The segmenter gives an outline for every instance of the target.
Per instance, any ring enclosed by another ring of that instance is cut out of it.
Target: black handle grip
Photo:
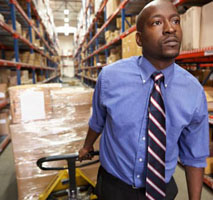
[[[40,169],[45,170],[60,170],[69,169],[66,167],[45,167],[44,168],[43,163],[48,162],[64,160],[68,161],[67,162],[71,160],[77,161],[78,159],[79,154],[77,153],[73,153],[75,154],[62,155],[52,156],[40,158],[37,162],[37,165]],[[77,166],[75,167],[81,167],[93,164],[99,161],[91,161],[91,162]],[[93,151],[89,153],[91,156],[95,156],[99,155],[99,151]]]

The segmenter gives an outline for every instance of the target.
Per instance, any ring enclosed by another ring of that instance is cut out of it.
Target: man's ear
[[[136,42],[138,46],[142,47],[142,36],[141,32],[139,32],[137,31],[135,36],[136,38]]]

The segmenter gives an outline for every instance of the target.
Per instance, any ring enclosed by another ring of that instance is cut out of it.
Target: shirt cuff
[[[97,133],[101,133],[103,129],[103,128],[99,126],[95,123],[94,123],[92,119],[90,119],[89,122],[89,127],[94,131]]]
[[[195,167],[200,168],[205,168],[207,165],[206,158],[204,159],[195,160],[193,159],[194,160],[186,159],[181,159],[180,157],[180,160],[183,165]]]

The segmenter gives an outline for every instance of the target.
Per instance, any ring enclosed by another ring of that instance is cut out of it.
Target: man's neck
[[[168,67],[172,64],[174,63],[175,59],[157,59],[147,56],[144,55],[145,58],[158,70],[162,70]]]

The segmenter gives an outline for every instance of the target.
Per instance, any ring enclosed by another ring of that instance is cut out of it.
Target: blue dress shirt
[[[131,58],[118,61],[108,66],[104,67],[99,75],[93,98],[93,113],[90,119],[89,124],[90,128],[98,133],[102,133],[100,143],[100,160],[102,165],[108,172],[130,185],[137,187],[145,187],[147,156],[147,121],[148,117],[147,113],[149,98],[153,85],[153,81],[150,76],[156,70],[152,64],[144,57],[131,57]],[[167,134],[166,143],[166,181],[168,183],[175,170],[178,159],[185,165],[197,167],[206,167],[206,158],[209,154],[209,132],[207,102],[203,88],[194,76],[173,62],[171,66],[161,71],[164,75],[165,79],[161,86],[165,106],[166,116],[166,130]]]

